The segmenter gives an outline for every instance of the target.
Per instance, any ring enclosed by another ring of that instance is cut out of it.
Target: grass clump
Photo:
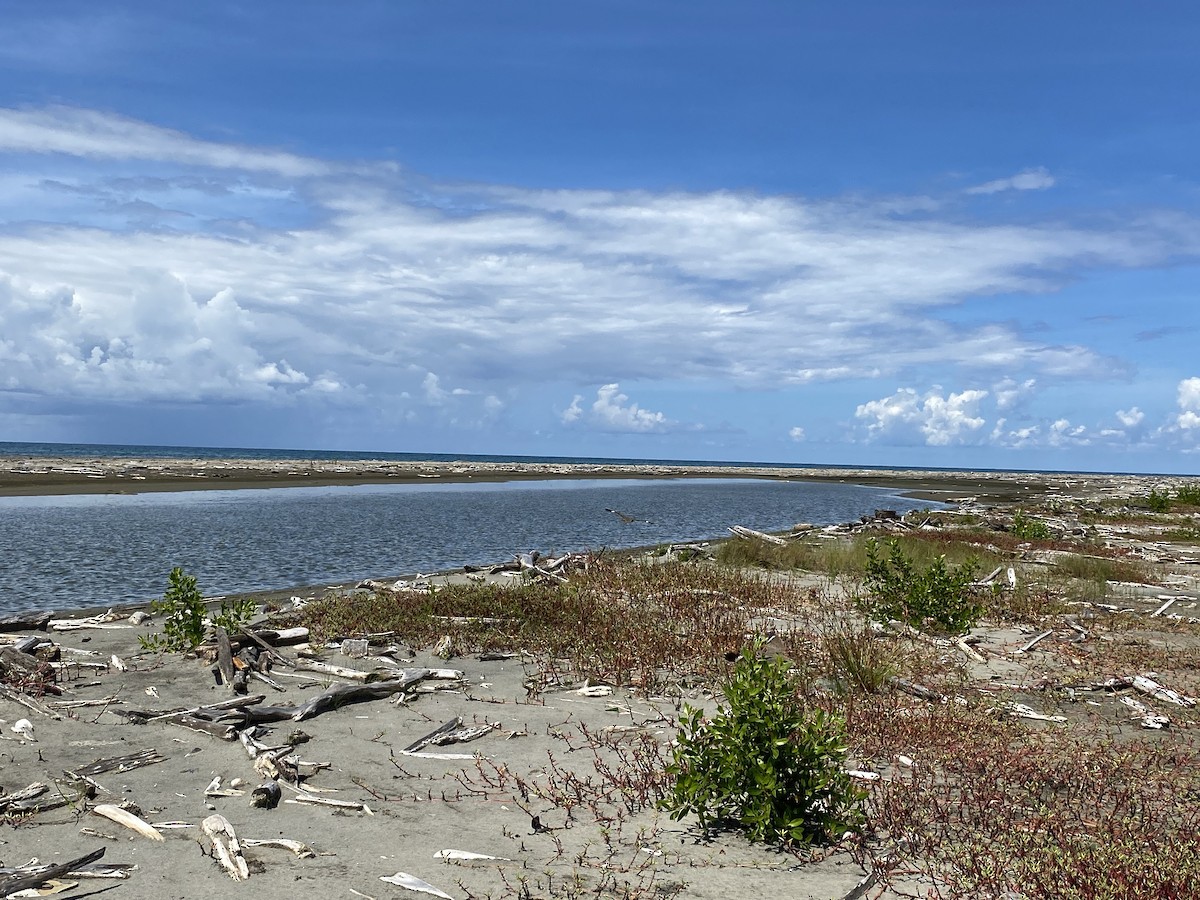
[[[865,560],[860,542],[794,540],[784,547],[756,539],[739,537],[724,542],[716,550],[716,561],[728,567],[754,567],[772,570],[802,570],[822,573],[832,577],[861,574]]]
[[[982,614],[983,608],[971,584],[978,566],[972,561],[953,567],[948,565],[944,556],[938,556],[926,565],[921,565],[903,550],[897,540],[888,541],[888,555],[882,555],[878,541],[870,540],[867,544],[867,560],[865,584],[868,593],[861,602],[865,612],[881,619],[898,619],[918,627],[932,627],[947,632],[957,632],[972,627]]]
[[[801,700],[786,660],[758,658],[755,649],[743,652],[723,686],[727,705],[707,722],[699,709],[687,707],[681,722],[677,748],[667,770],[675,782],[661,804],[677,820],[695,813],[703,830],[730,828],[742,831],[750,841],[804,845],[830,842],[861,825],[863,792],[856,788],[844,770],[846,752],[844,726],[840,717],[817,708],[808,708]]]
[[[1151,583],[1153,579],[1143,564],[1133,560],[1077,554],[1070,554],[1059,557],[1055,562],[1055,569],[1058,574],[1081,581],[1094,583],[1101,588],[1101,594],[1105,593],[1107,582],[1120,582]]]
[[[1189,506],[1200,506],[1200,483],[1188,483],[1177,488],[1175,498],[1180,503]]]
[[[827,626],[822,635],[822,646],[828,658],[834,683],[841,693],[858,692],[873,694],[880,692],[892,677],[900,674],[896,648],[892,643],[874,632],[865,622],[838,622]]]

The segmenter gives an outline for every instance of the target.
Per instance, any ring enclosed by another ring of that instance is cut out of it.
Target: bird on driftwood
[[[654,524],[651,520],[645,519],[639,519],[634,516],[628,515],[612,508],[604,508],[609,512],[618,517],[623,524],[630,524],[634,523],[647,524]]]

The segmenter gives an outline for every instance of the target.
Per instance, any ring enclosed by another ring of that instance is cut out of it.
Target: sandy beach
[[[434,656],[431,646],[402,648],[386,661],[346,644],[280,647],[289,660],[308,650],[326,663],[385,678],[398,670],[453,670],[421,680],[412,692],[347,704],[304,721],[279,721],[257,736],[264,746],[293,745],[307,776],[302,790],[285,783],[277,808],[256,808],[250,792],[265,780],[243,744],[187,728],[173,713],[231,699],[229,685],[217,685],[209,655],[141,652],[137,636],[155,632],[158,621],[130,624],[124,611],[81,628],[79,615],[64,615],[61,630],[0,634],[0,646],[41,635],[57,646],[59,696],[0,697],[0,858],[5,866],[60,863],[105,848],[104,863],[129,864],[128,879],[114,882],[67,876],[74,897],[107,892],[133,900],[194,897],[249,890],[264,900],[298,896],[391,898],[429,896],[381,879],[405,872],[450,898],[718,898],[760,896],[828,899],[850,897],[870,874],[847,850],[792,853],[749,843],[734,832],[703,840],[690,821],[675,822],[649,802],[624,802],[605,772],[623,772],[636,747],[665,762],[684,703],[712,710],[719,699],[710,683],[681,681],[662,691],[629,684],[545,680],[546,660],[530,654]],[[360,482],[402,478],[470,478],[730,476],[828,478],[899,486],[943,499],[968,497],[978,511],[1009,497],[1078,509],[1184,483],[1183,479],[1134,476],[948,473],[759,469],[424,464],[420,466],[315,464],[309,473],[270,462],[45,461],[5,462],[0,487],[7,494]],[[1013,698],[1055,713],[1043,686],[1049,659],[1069,645],[1046,640],[1037,656],[1023,649],[1042,627],[1004,622],[974,629],[976,659],[964,659],[955,645],[933,649],[958,667],[963,707],[992,702],[1001,683]],[[1166,556],[1154,583],[1122,590],[1124,612],[1147,624],[1168,595],[1184,617],[1197,615],[1194,558]],[[348,679],[277,665],[279,690],[251,681],[264,706],[299,706]],[[267,844],[243,848],[250,884],[235,884],[215,860],[202,823],[219,813],[244,841],[295,841],[291,848]],[[802,572],[782,577],[813,610],[846,602],[845,582]],[[471,742],[404,752],[417,739],[455,718],[483,733]],[[113,769],[93,775],[89,798],[70,774],[101,761],[149,751],[160,761],[127,771]],[[161,841],[142,836],[95,812],[122,802],[159,832]],[[1160,679],[1193,691],[1194,672],[1159,658]],[[811,612],[771,614],[772,630],[811,627]],[[1104,539],[1150,559],[1152,545],[1114,529]],[[1111,696],[1096,695],[1097,715],[1128,723],[1130,713]],[[1188,630],[1152,638],[1194,654],[1197,639]],[[38,784],[48,786],[40,800],[4,804],[11,795]],[[890,763],[863,758],[854,764],[888,776]],[[1013,563],[1021,573],[1045,562],[1027,554]],[[1195,715],[1171,709],[1179,727],[1188,727]],[[432,578],[432,584],[463,583],[462,573]],[[617,778],[636,781],[646,770],[635,767]],[[339,801],[346,806],[317,805],[311,798]],[[880,887],[864,896],[898,896]],[[915,711],[930,704],[907,696]]]
[[[1049,494],[1100,499],[1132,496],[1157,486],[1170,488],[1189,479],[1179,476],[1014,472],[947,471],[861,468],[797,468],[762,466],[714,466],[639,464],[591,464],[455,461],[400,462],[384,460],[308,461],[245,459],[97,458],[0,456],[0,496],[234,489],[434,481],[454,482],[519,480],[524,479],[738,477],[832,481],[890,487],[927,499],[946,500],[966,497],[1009,502],[1038,499]]]
[[[610,882],[616,897],[625,883],[650,896],[673,885],[686,885],[682,896],[714,899],[763,893],[800,898],[841,896],[864,875],[843,855],[796,872],[797,858],[748,844],[732,835],[705,846],[661,812],[641,811],[618,822],[598,823],[578,812],[574,821],[545,801],[494,790],[491,797],[478,773],[496,766],[533,781],[546,779],[551,757],[588,775],[587,752],[571,752],[585,728],[599,734],[610,728],[664,742],[671,734],[662,717],[675,718],[676,702],[619,690],[606,697],[582,696],[573,685],[530,700],[524,683],[534,667],[522,661],[441,660],[419,652],[411,665],[460,666],[462,681],[398,705],[384,700],[351,705],[295,726],[279,724],[280,733],[300,727],[313,738],[302,747],[304,759],[330,764],[309,782],[316,797],[365,803],[368,811],[291,803],[297,793],[285,787],[284,802],[272,810],[251,808],[249,791],[263,781],[242,746],[164,722],[130,726],[116,710],[203,705],[228,696],[196,659],[136,657],[135,629],[81,632],[55,639],[102,662],[120,653],[129,671],[89,673],[69,683],[71,700],[114,697],[110,706],[80,708],[56,720],[33,714],[36,743],[20,741],[9,729],[24,711],[2,700],[5,791],[64,780],[63,772],[105,758],[155,749],[165,761],[132,771],[95,776],[104,789],[93,803],[134,801],[146,822],[182,822],[189,826],[162,830],[162,843],[141,837],[74,804],[0,830],[0,854],[5,864],[56,863],[105,846],[105,862],[130,862],[138,867],[113,896],[151,900],[189,898],[250,889],[258,896],[396,897],[414,895],[378,879],[404,870],[456,898],[517,896],[520,884],[527,881],[534,896],[576,896],[557,892],[577,877],[590,886]],[[285,839],[303,842],[317,855],[307,859],[271,846],[246,850],[252,879],[238,886],[207,856],[200,823],[215,812],[226,816],[242,839]],[[496,726],[494,732],[468,745],[428,748],[460,756],[446,760],[404,756],[401,749],[452,717]],[[295,703],[318,693],[332,678],[287,682],[287,692],[269,697],[267,703]],[[205,789],[217,776],[223,789],[241,779],[241,796],[205,797]],[[457,861],[436,858],[444,850],[461,850],[502,859]],[[329,661],[361,666],[363,662],[333,654]],[[106,883],[84,881],[82,890],[95,890]],[[533,831],[532,816],[547,830]]]

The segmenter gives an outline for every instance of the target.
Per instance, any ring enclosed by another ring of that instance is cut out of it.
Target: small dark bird
[[[606,511],[614,514],[620,519],[622,523],[627,524],[633,523],[637,521],[636,517],[627,515],[611,508],[606,508]]]

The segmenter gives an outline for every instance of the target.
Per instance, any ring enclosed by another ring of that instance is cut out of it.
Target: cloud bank
[[[612,433],[660,434],[697,428],[629,400],[618,384],[666,382],[766,391],[882,378],[918,384],[933,367],[970,386],[956,391],[909,388],[856,405],[855,422],[867,438],[959,446],[991,433],[981,407],[1010,408],[1044,379],[1109,378],[1124,363],[1083,344],[1049,343],[1011,319],[956,315],[955,311],[1010,294],[1048,293],[1090,267],[1147,267],[1198,250],[1197,228],[1188,220],[1150,216],[1092,226],[1051,221],[995,225],[926,203],[851,198],[823,200],[729,192],[544,191],[478,184],[432,185],[389,163],[318,160],[280,150],[209,140],[100,111],[57,107],[0,112],[0,392],[44,403],[208,403],[380,407],[401,418],[418,407],[466,427],[535,402],[551,422],[563,396],[576,396],[557,423]],[[979,194],[1049,188],[1050,173],[1036,168],[970,189]],[[1180,388],[1178,429],[1200,426],[1200,387]],[[792,442],[813,438],[811,425],[790,431]]]

